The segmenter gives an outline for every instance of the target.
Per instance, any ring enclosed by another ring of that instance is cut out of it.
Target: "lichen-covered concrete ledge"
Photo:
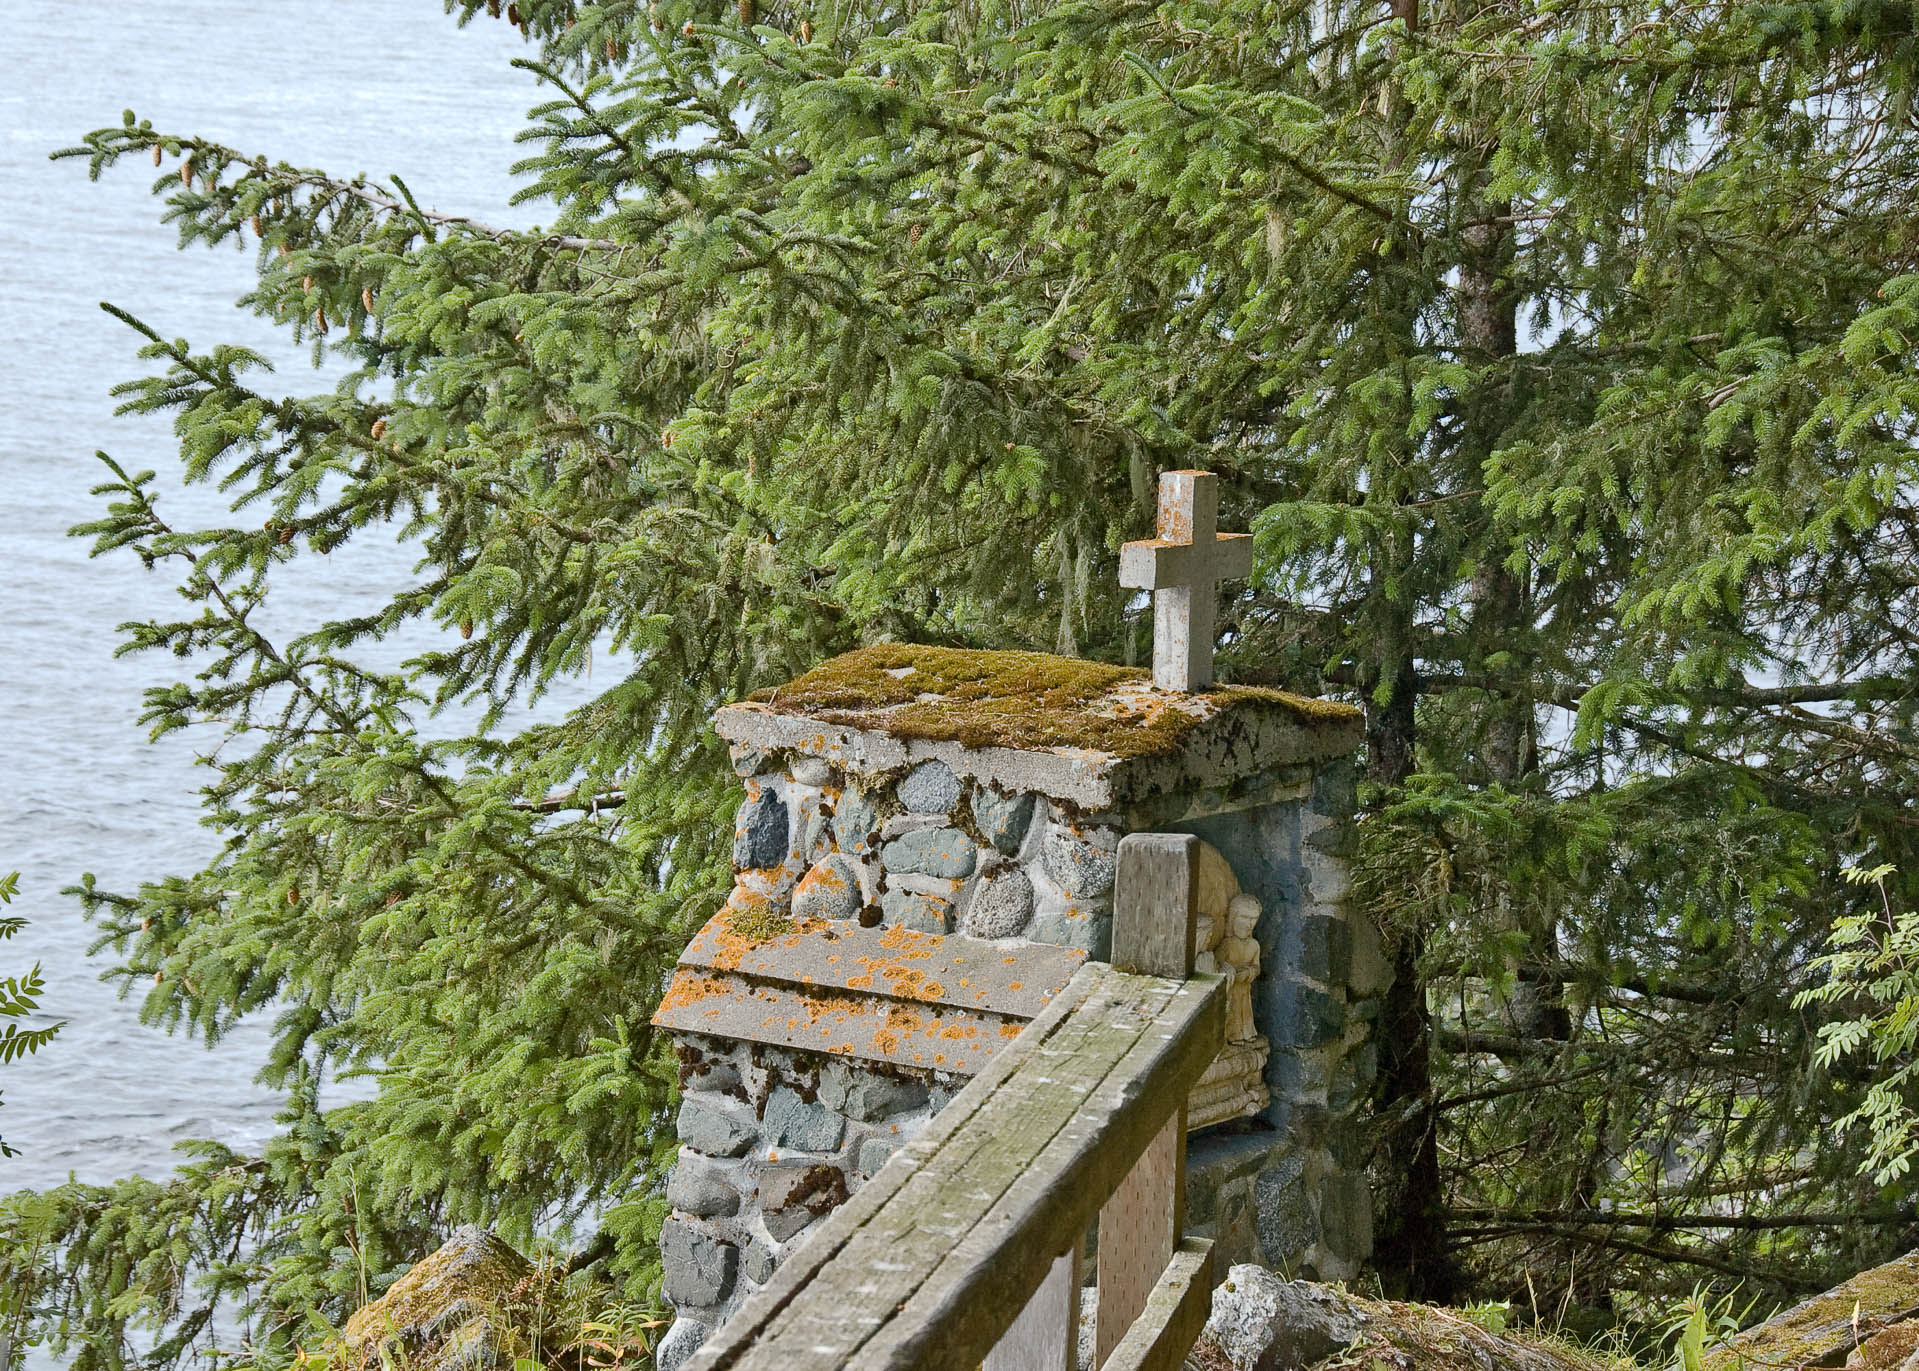
[[[687,947],[653,1022],[669,1029],[967,1075],[975,1073],[1065,986],[1086,956],[1074,947],[1035,947],[1014,955],[999,942],[921,932],[898,925],[872,928],[820,918],[802,919],[782,932],[756,938],[738,933],[731,908],[712,919]]]
[[[1361,713],[1352,707],[1261,687],[1227,686],[1191,695],[1157,690],[1144,670],[1028,652],[984,652],[884,643],[845,654],[788,683],[717,711],[714,727],[737,748],[813,755],[854,776],[892,772],[929,760],[941,760],[959,774],[1011,792],[1037,790],[1091,810],[1120,808],[1160,795],[1241,782],[1259,770],[1257,759],[1283,756],[1291,766],[1312,765],[1348,755],[1361,740]]]

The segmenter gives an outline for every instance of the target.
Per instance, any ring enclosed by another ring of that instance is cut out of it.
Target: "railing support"
[[[1183,1101],[1100,1213],[1094,1367],[1103,1367],[1142,1311],[1182,1239],[1185,1219],[1186,1110]],[[1192,974],[1195,956],[1199,838],[1180,834],[1133,834],[1119,843],[1112,962],[1117,969],[1183,980]]]
[[[1077,1334],[1080,1314],[1081,1244],[1077,1244],[1056,1260],[1042,1285],[982,1364],[981,1371],[1074,1371],[1077,1366]]]

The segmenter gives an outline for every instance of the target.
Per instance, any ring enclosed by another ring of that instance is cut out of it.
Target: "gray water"
[[[27,933],[0,948],[0,976],[40,961],[48,982],[42,1022],[63,1017],[69,1026],[42,1055],[0,1071],[0,1134],[23,1154],[0,1162],[0,1190],[165,1171],[177,1140],[207,1136],[245,1149],[271,1134],[276,1099],[251,1080],[263,1054],[264,1026],[246,1024],[212,1051],[139,1023],[138,994],[121,1001],[85,951],[94,935],[62,888],[92,870],[109,890],[195,869],[216,841],[199,823],[194,749],[212,740],[180,734],[150,745],[136,722],[143,687],[173,679],[179,663],[147,657],[114,660],[116,622],[180,607],[167,572],[144,573],[131,555],[92,560],[67,528],[101,511],[86,489],[96,481],[95,448],[162,475],[162,512],[180,520],[218,518],[217,495],[178,487],[174,444],[165,418],[114,418],[108,386],[139,373],[135,335],[95,306],[112,300],[169,337],[247,343],[276,358],[277,384],[296,394],[326,385],[276,331],[232,306],[251,278],[252,252],[178,252],[148,190],[155,172],[142,161],[89,183],[83,162],[49,163],[47,153],[133,109],[161,130],[198,134],[338,174],[400,174],[424,204],[515,225],[543,217],[539,207],[508,208],[515,134],[539,95],[534,79],[507,64],[527,49],[507,24],[481,19],[462,31],[430,0],[54,0],[5,8],[8,86],[0,91],[0,625],[0,874],[18,868]],[[299,625],[376,597],[405,577],[411,554],[391,545],[328,558],[323,573],[275,590],[275,623]]]

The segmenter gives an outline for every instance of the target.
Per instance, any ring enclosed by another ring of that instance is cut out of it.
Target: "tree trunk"
[[[1380,1068],[1374,1096],[1375,1140],[1370,1169],[1374,1186],[1375,1236],[1373,1263],[1387,1291],[1413,1298],[1448,1299],[1460,1286],[1460,1275],[1448,1252],[1437,1144],[1437,1115],[1431,1071],[1432,1026],[1422,968],[1427,931],[1418,925],[1399,929],[1393,946],[1394,980],[1386,995],[1379,1027]],[[1388,794],[1402,786],[1416,769],[1418,672],[1414,658],[1413,603],[1408,585],[1414,553],[1411,530],[1401,527],[1377,555],[1372,577],[1385,622],[1369,669],[1362,669],[1367,711],[1367,779]],[[1389,126],[1387,161],[1403,157],[1408,105],[1396,84],[1385,92]],[[1409,36],[1419,29],[1419,0],[1394,0],[1391,13],[1404,22]],[[1387,583],[1399,582],[1398,600],[1388,600]],[[1379,699],[1381,684],[1390,683],[1390,696]]]

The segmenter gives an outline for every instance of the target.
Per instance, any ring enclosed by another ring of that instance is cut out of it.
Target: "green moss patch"
[[[481,1351],[494,1335],[494,1324],[535,1268],[513,1248],[489,1232],[469,1226],[458,1231],[441,1249],[421,1260],[395,1282],[382,1297],[353,1314],[342,1331],[343,1356],[337,1364],[357,1369],[393,1365],[393,1351],[424,1371],[465,1364],[465,1350]]]
[[[1862,1338],[1919,1314],[1919,1253],[1910,1253],[1886,1264],[1860,1273],[1840,1285],[1736,1335],[1720,1347],[1709,1350],[1703,1360],[1707,1371],[1737,1371],[1742,1367],[1792,1368],[1839,1367]]]
[[[736,901],[732,908],[727,927],[732,935],[750,942],[760,942],[792,932],[797,925],[786,912],[776,910],[765,900]]]
[[[1128,757],[1173,752],[1204,719],[1178,706],[1184,695],[1115,695],[1117,688],[1147,684],[1149,671],[1033,652],[971,650],[882,643],[851,652],[827,662],[786,685],[754,693],[752,700],[784,712],[924,740],[1027,750],[1071,747]],[[1208,715],[1244,702],[1281,707],[1307,727],[1349,722],[1358,716],[1351,707],[1264,687],[1224,686],[1200,696],[1215,707]]]

